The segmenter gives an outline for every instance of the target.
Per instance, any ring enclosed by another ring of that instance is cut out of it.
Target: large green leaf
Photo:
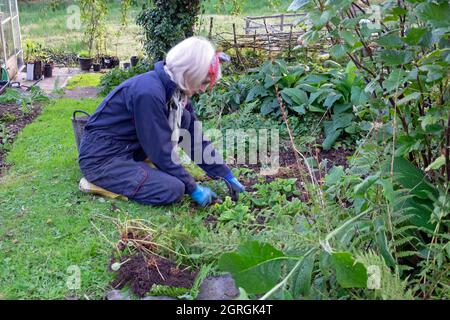
[[[390,251],[387,239],[384,221],[382,217],[378,217],[374,220],[375,234],[375,240],[377,244],[381,254],[383,257],[385,261],[388,266],[393,267],[396,265],[396,262]]]
[[[331,47],[329,51],[332,56],[338,59],[341,58],[346,55],[347,51],[345,45],[341,44],[336,44]]]
[[[390,74],[388,78],[383,82],[383,87],[389,92],[395,90],[396,90],[407,81],[407,72],[401,69],[394,69]]]
[[[290,5],[288,8],[288,11],[295,11],[300,9],[309,3],[312,0],[294,0]]]
[[[367,93],[361,88],[357,86],[352,86],[351,93],[351,101],[353,105],[358,106],[362,106],[368,101],[369,97]]]
[[[427,179],[424,172],[415,166],[410,162],[402,157],[395,157],[393,164],[393,175],[394,181],[401,185],[404,189],[408,189],[410,193],[422,199],[429,199],[431,194],[432,195],[437,198],[438,192],[434,187]],[[384,174],[389,175],[391,170],[391,164],[390,159],[383,164],[382,168]]]
[[[315,254],[310,254],[305,256],[300,265],[294,276],[294,280],[292,286],[292,294],[294,298],[298,298],[300,296],[308,296],[311,286],[312,274],[314,266],[315,260]]]
[[[331,254],[331,263],[334,268],[336,272],[336,279],[339,284],[344,288],[366,288],[368,276],[366,267],[361,262],[357,262],[349,252],[335,252]]]
[[[262,86],[260,85],[256,85],[258,86],[254,86],[249,92],[246,99],[246,102],[250,102],[254,100],[257,97],[264,97],[268,95],[268,91]]]
[[[268,97],[263,101],[261,108],[261,114],[265,116],[269,114],[279,107],[279,103],[277,99],[278,98],[274,98]]]
[[[241,245],[236,252],[226,253],[222,254],[219,258],[219,270],[230,272],[236,282],[237,286],[244,288],[247,293],[259,294],[264,293],[276,285],[280,277],[281,271],[281,262],[279,258],[284,257],[283,253],[272,246],[268,244],[260,243],[256,241],[251,241]]]
[[[431,216],[432,212],[432,201],[428,200],[423,200],[416,198],[407,196],[405,200],[397,200],[397,203],[394,208],[395,211],[404,215],[412,215],[409,221],[412,225],[427,229],[431,232],[433,231],[435,227],[430,221]]]
[[[419,43],[425,34],[427,30],[428,29],[422,28],[412,28],[408,30],[407,33],[406,37],[404,38],[403,39],[404,42],[410,45],[415,45],[419,44]]]
[[[283,99],[292,105],[297,105],[299,106],[304,105],[308,105],[308,97],[305,91],[302,90],[298,88],[286,88],[281,91],[281,95]]]
[[[389,34],[387,35],[381,36],[380,38],[376,40],[377,43],[382,46],[386,48],[401,48],[403,45],[402,39],[396,34]]]
[[[344,174],[344,170],[342,166],[333,166],[330,170],[326,175],[324,179],[325,181],[325,185],[330,187],[331,186],[332,186],[338,182]]]
[[[340,32],[342,37],[349,46],[352,47],[355,45],[358,40],[358,39],[354,32],[350,32],[350,31],[345,30]]]
[[[342,98],[342,94],[338,93],[331,93],[333,94],[329,94],[325,100],[324,104],[323,105],[328,108],[331,108],[335,102]]]
[[[322,143],[322,148],[325,150],[330,150],[333,145],[339,137],[343,131],[340,129],[333,132],[326,136],[325,140]]]
[[[419,4],[416,8],[416,13],[423,21],[427,22],[434,28],[444,28],[450,26],[450,21],[449,17],[450,11],[450,4],[446,1],[441,1],[443,2],[438,4],[432,3],[423,3]]]
[[[380,53],[380,59],[384,62],[386,66],[396,66],[409,63],[413,58],[413,55],[411,51],[389,50],[381,50]]]

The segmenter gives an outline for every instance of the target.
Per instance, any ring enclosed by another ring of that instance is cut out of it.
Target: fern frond
[[[399,258],[411,257],[412,256],[418,255],[418,252],[414,251],[406,250],[408,251],[401,251],[396,253],[396,257]]]
[[[366,252],[357,254],[357,260],[363,263],[368,270],[376,271],[372,274],[369,274],[369,280],[374,276],[374,285],[378,284],[378,288],[374,287],[375,296],[384,300],[408,300],[413,299],[412,293],[407,288],[407,282],[402,280],[401,279],[398,272],[392,273],[385,263],[384,259],[373,251],[371,250]]]

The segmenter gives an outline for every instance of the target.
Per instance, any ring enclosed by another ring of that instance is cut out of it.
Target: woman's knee
[[[179,180],[175,178],[174,177],[167,189],[167,195],[164,200],[165,204],[168,204],[178,202],[182,199],[185,193],[185,187],[184,183]]]
[[[161,173],[150,176],[146,184],[143,185],[133,198],[136,201],[144,204],[155,205],[165,205],[178,202],[182,199],[185,193],[185,186],[183,182],[176,178],[172,176]]]

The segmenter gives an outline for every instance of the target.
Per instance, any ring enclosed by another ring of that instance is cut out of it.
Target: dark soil
[[[40,114],[41,110],[40,106],[36,105],[29,107],[29,111],[25,114],[21,111],[19,105],[7,104],[0,104],[0,177],[10,166],[4,162],[8,150],[4,148],[6,144],[11,144],[14,140],[17,135],[24,127],[30,123]]]
[[[207,227],[214,228],[217,224],[218,223],[218,219],[215,215],[211,214],[210,213],[203,221],[204,225]]]
[[[154,284],[182,288],[191,288],[198,272],[191,272],[186,269],[182,269],[173,262],[154,255],[148,255],[138,254],[133,256],[123,257],[120,262],[123,262],[129,259],[129,261],[125,262],[117,272],[117,276],[111,285],[116,289],[121,289],[128,284],[133,293],[141,297],[145,296],[151,289]],[[112,261],[111,265],[116,262]]]
[[[262,177],[267,184],[278,178],[291,178],[300,177],[299,166],[298,167],[294,152],[289,148],[280,148],[279,157],[279,169],[277,173],[273,175],[265,175],[254,178],[245,179],[242,183],[246,186],[246,190],[253,191],[252,185],[257,184]],[[348,163],[347,158],[353,154],[353,151],[342,148],[329,150],[325,151],[317,148],[315,154],[305,154],[306,157],[313,157],[320,163],[327,159],[327,162],[325,172],[319,172],[315,169],[315,177],[320,182],[325,174],[334,166],[339,166],[348,167]],[[241,165],[241,167],[246,167],[253,170],[258,174],[261,168],[261,164],[259,163],[255,165]],[[300,170],[307,176],[309,175],[306,167],[300,158]]]

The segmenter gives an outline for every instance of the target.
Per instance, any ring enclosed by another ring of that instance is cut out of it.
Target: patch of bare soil
[[[275,174],[267,175],[261,175],[268,183],[278,178],[292,178],[299,177],[302,175],[308,176],[308,171],[302,159],[300,159],[300,165],[298,165],[294,152],[288,148],[282,148],[279,153],[279,168]],[[305,154],[306,157],[313,157],[318,163],[322,163],[325,160],[327,160],[325,168],[320,172],[316,169],[314,173],[317,180],[321,181],[324,175],[334,166],[342,166],[347,167],[348,163],[347,158],[352,155],[353,151],[341,148],[337,149],[333,149],[325,151],[317,148],[315,154]],[[260,163],[253,165],[243,165],[239,167],[245,167],[251,169],[256,173],[260,173],[262,167]],[[252,191],[251,186],[257,182],[259,178],[255,178],[244,181],[245,186],[250,188],[249,191]]]
[[[191,288],[197,275],[197,272],[191,272],[186,268],[182,269],[173,262],[155,255],[147,254],[137,254],[131,257],[127,256],[123,257],[120,262],[123,263],[117,273],[116,279],[112,282],[112,286],[116,289],[121,289],[128,284],[132,292],[141,297],[151,291],[153,285],[161,285],[182,288]],[[112,260],[111,265],[116,261]]]
[[[24,113],[18,105],[8,104],[0,104],[0,177],[4,174],[9,167],[9,165],[4,162],[6,157],[7,151],[6,145],[12,143],[17,135],[24,127],[30,123],[40,114],[41,110],[41,106],[37,105],[32,106],[28,108],[28,112]]]

